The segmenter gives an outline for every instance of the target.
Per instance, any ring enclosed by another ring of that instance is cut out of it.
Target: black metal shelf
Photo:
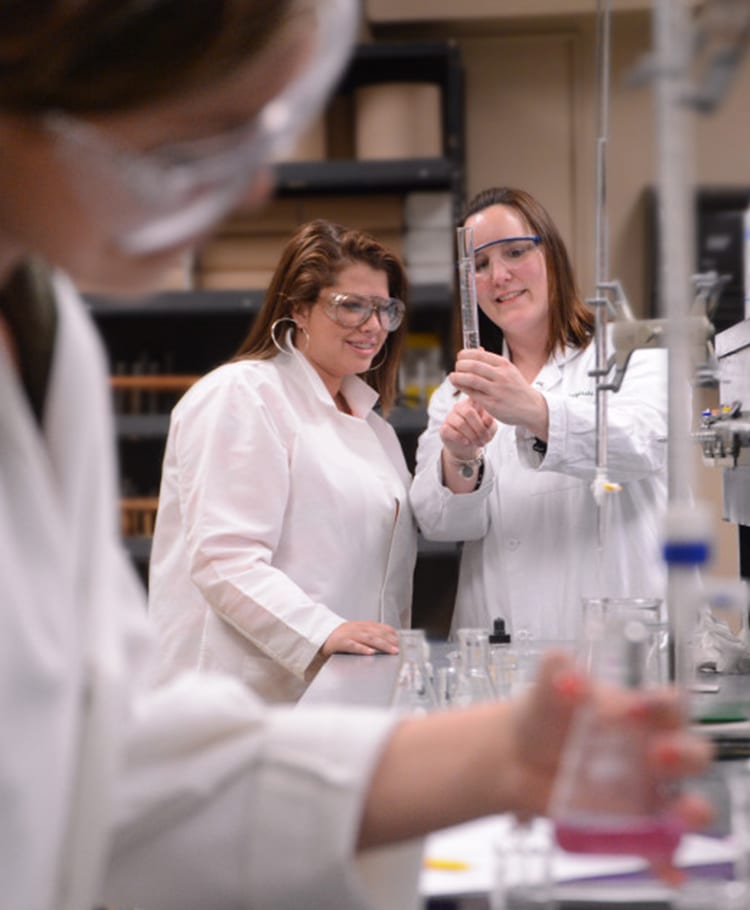
[[[181,290],[167,291],[127,300],[96,295],[86,295],[85,299],[93,316],[100,317],[128,319],[159,318],[166,316],[191,315],[209,313],[215,315],[245,313],[249,316],[258,312],[262,303],[264,291],[256,289],[240,290]]]
[[[265,293],[264,289],[237,290],[180,290],[164,292],[127,301],[87,294],[86,301],[94,318],[137,319],[200,315],[256,315],[260,310]],[[429,309],[452,309],[454,302],[454,292],[451,285],[435,283],[412,285],[409,294],[409,308],[414,310]]]
[[[116,416],[116,431],[119,439],[165,439],[168,434],[170,414],[158,413],[160,414],[122,414]],[[388,419],[396,432],[403,434],[411,433],[417,434],[424,430],[427,424],[427,415],[425,409],[402,406],[396,406],[391,410]]]
[[[441,42],[401,42],[378,42],[359,44],[337,89],[338,93],[346,93],[359,86],[376,83],[384,81],[384,72],[390,82],[431,81],[447,87],[461,70],[459,46],[453,41]]]
[[[296,162],[280,163],[276,168],[276,191],[281,195],[327,193],[345,193],[358,194],[394,191],[413,191],[433,189],[450,189],[458,176],[455,165],[449,158],[416,158],[412,159],[367,160],[342,159],[316,162]]]
[[[166,414],[139,414],[131,415],[116,415],[116,430],[118,438],[147,439],[165,439],[168,433],[170,416]]]

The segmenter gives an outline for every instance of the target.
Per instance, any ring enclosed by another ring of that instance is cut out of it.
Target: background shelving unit
[[[112,374],[123,499],[146,502],[157,495],[169,415],[181,392],[122,388],[116,378],[124,373],[144,376],[199,376],[228,359],[244,337],[263,301],[263,287],[231,290],[169,290],[128,302],[87,295],[90,311],[104,339]],[[439,190],[450,194],[455,217],[464,202],[463,74],[456,46],[449,42],[359,45],[332,103],[350,104],[357,87],[382,82],[434,82],[440,86],[443,155],[433,158],[370,160],[343,158],[321,161],[292,161],[276,165],[277,197],[305,198],[308,209],[314,212],[316,197],[334,193],[351,197]],[[457,546],[421,542],[415,581],[414,622],[435,634],[443,634],[452,609],[457,571]],[[415,283],[410,289],[408,322],[410,332],[435,332],[441,340],[446,367],[452,355],[452,326],[455,293],[451,283]],[[389,417],[397,431],[409,466],[413,467],[417,440],[426,423],[426,409],[398,404]],[[145,582],[151,543],[147,534],[135,533],[124,523],[125,542]]]

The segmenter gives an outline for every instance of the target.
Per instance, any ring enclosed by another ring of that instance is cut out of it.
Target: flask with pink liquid
[[[557,843],[565,850],[576,853],[637,855],[652,860],[669,859],[679,844],[682,833],[681,823],[667,808],[669,794],[646,768],[646,737],[635,718],[632,725],[623,724],[622,718],[610,718],[599,708],[587,707],[582,710],[574,725],[563,759],[552,803],[552,815]],[[606,629],[623,653],[624,659],[620,663],[626,677],[619,682],[631,687],[639,687],[642,683],[643,655],[648,642],[648,631],[641,622],[630,619]]]

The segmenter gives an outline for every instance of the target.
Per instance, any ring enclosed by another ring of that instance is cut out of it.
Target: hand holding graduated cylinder
[[[458,227],[457,232],[459,277],[460,285],[463,349],[480,347],[478,318],[474,240],[473,227]]]

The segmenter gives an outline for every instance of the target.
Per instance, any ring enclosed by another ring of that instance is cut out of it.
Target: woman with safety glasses
[[[235,358],[201,379],[179,402],[171,416],[150,567],[150,609],[160,633],[162,672],[167,677],[187,668],[232,672],[268,701],[293,701],[298,697],[330,653],[397,653],[397,628],[409,626],[416,534],[408,500],[409,473],[394,429],[372,409],[378,400],[386,414],[394,399],[404,325],[406,278],[399,259],[368,235],[318,219],[300,228],[284,249],[259,314]]]
[[[406,840],[477,815],[509,809],[528,814],[545,808],[573,708],[564,664],[549,665],[533,700],[410,720],[360,708],[270,709],[235,679],[214,674],[184,674],[168,685],[153,685],[154,644],[141,587],[119,539],[110,395],[104,352],[74,282],[124,296],[151,286],[245,194],[261,197],[268,154],[316,115],[355,41],[357,4],[352,0],[11,0],[0,4],[0,574],[0,715],[4,719],[0,767],[0,875],[3,907],[33,910],[80,910],[96,906],[225,910],[233,907],[414,908],[421,849]],[[353,323],[373,311],[380,327],[393,325],[401,308],[389,300],[390,285],[343,287],[341,272],[309,314],[346,313]],[[705,746],[678,738],[674,708],[651,715],[647,733],[671,748],[671,773],[705,765]],[[375,317],[357,327],[332,326],[353,336],[351,359],[367,362]],[[266,462],[245,473],[248,485],[265,485],[277,465]],[[392,468],[375,456],[371,473],[396,489]],[[364,404],[342,381],[342,395],[355,415]],[[285,411],[268,389],[268,421]],[[340,554],[332,553],[320,573],[339,570]],[[282,338],[286,350],[305,338]],[[353,290],[365,299],[334,298]]]
[[[429,426],[420,440],[411,497],[418,523],[427,538],[464,541],[453,626],[492,627],[493,617],[504,616],[513,634],[545,640],[574,640],[581,629],[582,596],[662,596],[665,580],[659,545],[659,528],[666,504],[666,351],[637,351],[632,357],[621,389],[608,398],[608,476],[619,492],[606,493],[604,546],[600,549],[597,507],[592,486],[596,470],[595,351],[593,341],[593,314],[580,298],[564,242],[547,211],[527,192],[494,187],[478,194],[468,206],[462,223],[473,228],[481,348],[459,351],[455,369],[429,402]]]

